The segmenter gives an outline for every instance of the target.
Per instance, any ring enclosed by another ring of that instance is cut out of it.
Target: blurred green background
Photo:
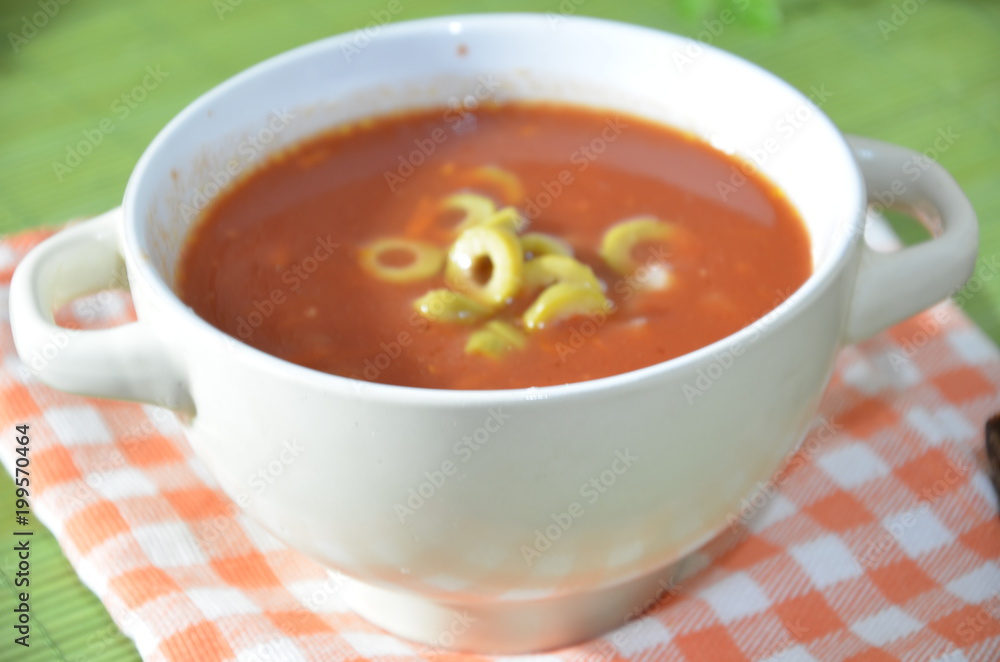
[[[995,154],[1000,153],[1000,4],[992,0],[927,0],[822,2],[813,0],[544,0],[533,2],[442,0],[310,0],[275,2],[260,0],[186,0],[134,2],[106,0],[2,0],[0,10],[0,233],[62,222],[70,217],[99,213],[119,203],[128,176],[139,155],[160,128],[194,98],[231,75],[263,59],[306,42],[372,24],[395,1],[395,21],[445,14],[496,11],[529,11],[595,16],[642,24],[699,38],[756,62],[807,93],[815,86],[831,94],[823,109],[844,131],[891,141],[919,151],[931,149],[940,131],[951,131],[959,137],[937,157],[965,189],[980,216],[982,290],[958,297],[964,308],[995,341],[1000,340],[1000,280],[990,266],[1000,248],[1000,184]],[[118,632],[95,597],[77,580],[52,537],[38,526],[33,561],[33,646],[14,650],[6,633],[0,643],[1,660],[121,661],[139,659],[131,642]],[[13,601],[9,528],[0,532],[0,614],[9,614]],[[918,241],[927,234],[912,222],[894,215],[893,224],[906,241]],[[0,503],[13,503],[12,482],[0,471]],[[89,134],[93,148],[77,159],[71,152]],[[153,70],[143,94],[130,92]],[[718,20],[727,9],[737,20],[729,26]]]

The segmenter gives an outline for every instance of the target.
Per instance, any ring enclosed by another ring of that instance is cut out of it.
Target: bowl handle
[[[122,211],[120,207],[94,218],[70,227],[46,240],[33,249],[18,266],[12,278],[9,301],[11,326],[15,345],[22,361],[41,381],[60,390],[90,396],[139,401],[193,413],[193,405],[183,373],[147,323],[139,321],[104,330],[75,330],[57,326],[53,319],[53,310],[77,297],[108,288],[114,284],[127,285],[119,232],[122,224]]]
[[[848,136],[847,140],[864,178],[870,204],[876,203],[906,211],[922,221],[935,236],[931,240],[890,253],[881,253],[864,244],[856,280],[846,330],[846,342],[850,343],[862,340],[933,305],[958,290],[972,274],[977,255],[978,231],[976,215],[970,203],[953,178],[936,162],[921,154],[898,146],[862,137]]]

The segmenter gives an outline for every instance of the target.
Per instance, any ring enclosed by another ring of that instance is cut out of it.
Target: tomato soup
[[[800,218],[782,194],[746,164],[685,133],[625,115],[595,109],[545,104],[508,104],[462,113],[442,108],[387,116],[335,129],[276,155],[225,191],[205,209],[182,252],[175,286],[181,299],[208,322],[245,343],[283,359],[324,372],[385,384],[444,389],[499,389],[554,385],[600,378],[656,364],[710,344],[761,318],[802,284],[812,272],[809,238]]]

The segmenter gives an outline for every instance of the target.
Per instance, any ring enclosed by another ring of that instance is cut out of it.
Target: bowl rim
[[[139,277],[169,314],[212,343],[227,342],[236,345],[239,356],[267,373],[342,395],[431,406],[472,405],[501,405],[527,401],[574,397],[591,393],[640,386],[667,373],[683,371],[745,343],[763,319],[771,320],[759,336],[784,325],[822,295],[848,263],[850,249],[862,238],[865,189],[861,174],[843,134],[821,109],[813,107],[817,120],[839,150],[853,185],[853,192],[855,216],[840,220],[823,261],[799,288],[757,320],[716,341],[676,357],[649,366],[596,379],[549,386],[476,390],[444,389],[386,384],[332,374],[295,364],[255,348],[213,326],[189,309],[144,256],[135,210],[142,180],[161,148],[181,126],[216,100],[263,72],[315,54],[338,49],[365,31],[360,28],[310,42],[266,59],[222,81],[185,106],[158,133],[144,151],[129,178],[124,195],[122,241],[130,278]],[[509,30],[551,20],[546,13],[482,13],[440,16],[383,24],[378,39],[445,33],[455,35],[469,30]],[[653,38],[697,45],[707,55],[725,61],[728,66],[739,67],[780,86],[807,104],[808,98],[784,80],[762,67],[703,41],[654,28],[605,19],[581,16],[560,16],[561,26],[645,34]]]

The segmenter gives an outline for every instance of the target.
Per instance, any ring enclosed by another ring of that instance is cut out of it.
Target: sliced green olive
[[[524,284],[530,288],[541,288],[560,282],[573,282],[587,284],[600,291],[601,285],[590,267],[567,255],[543,255],[525,263],[524,276]]]
[[[638,217],[617,223],[607,230],[602,239],[600,254],[610,268],[622,275],[630,275],[640,266],[633,254],[634,247],[642,242],[664,241],[669,239],[674,233],[674,227],[653,217]]]
[[[446,280],[456,288],[479,302],[492,306],[500,305],[516,293],[522,284],[524,263],[520,244],[515,234],[496,226],[476,226],[463,231],[449,251],[445,272]]]
[[[431,290],[413,302],[413,307],[420,315],[429,320],[437,322],[462,323],[469,323],[477,321],[490,313],[489,308],[464,295],[444,288]]]
[[[463,212],[463,217],[456,227],[460,231],[473,226],[481,224],[496,213],[495,203],[488,197],[473,193],[458,193],[445,198],[440,205],[443,210],[457,210]]]
[[[428,243],[402,238],[383,238],[368,244],[359,251],[359,261],[363,269],[371,275],[383,281],[401,283],[422,280],[433,276],[439,272],[443,264],[445,255],[443,250]],[[399,253],[409,258],[401,264],[394,264],[389,261],[390,253]]]
[[[496,226],[506,229],[515,234],[525,225],[526,221],[515,207],[508,206],[497,209],[492,200],[478,194],[468,193],[451,195],[442,204],[442,209],[454,209],[461,210],[464,215],[456,227],[459,232],[474,226]]]
[[[496,359],[511,351],[523,348],[526,342],[525,334],[508,323],[498,320],[493,320],[485,325],[482,329],[475,331],[470,337],[465,347],[465,352],[469,354],[476,354]]]
[[[470,174],[473,182],[482,182],[497,190],[501,195],[502,200],[507,204],[518,204],[524,199],[524,189],[518,177],[508,171],[496,166],[483,166],[473,170]]]
[[[526,260],[531,260],[546,255],[561,255],[572,256],[573,252],[572,247],[564,241],[554,236],[542,233],[525,233],[521,238],[521,244],[524,251]]]
[[[507,206],[498,210],[481,223],[485,226],[493,226],[505,229],[514,234],[516,234],[525,226],[527,222],[516,208],[511,206]]]
[[[522,320],[526,329],[533,330],[545,327],[546,325],[576,316],[609,311],[612,305],[602,292],[590,285],[576,282],[562,282],[551,285],[544,290],[522,315]]]

